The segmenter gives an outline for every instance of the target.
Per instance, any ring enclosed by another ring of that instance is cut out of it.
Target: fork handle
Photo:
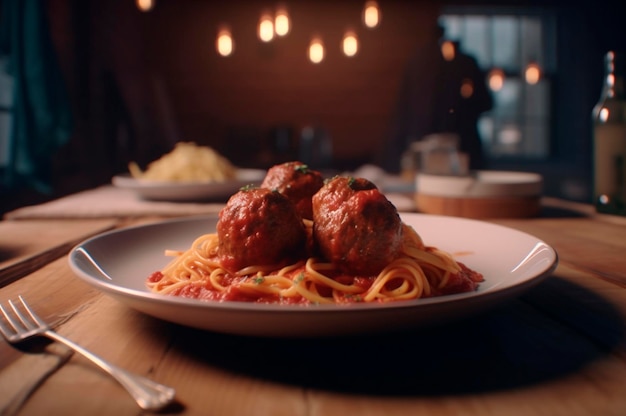
[[[173,388],[163,385],[141,376],[137,375],[115,366],[70,340],[49,329],[45,335],[52,339],[62,343],[79,353],[90,360],[102,369],[109,374],[123,386],[135,400],[140,407],[145,410],[159,410],[172,402],[176,393]]]

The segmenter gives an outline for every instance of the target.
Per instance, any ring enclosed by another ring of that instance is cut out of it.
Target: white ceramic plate
[[[401,215],[403,221],[415,228],[427,244],[436,246],[458,255],[458,260],[483,273],[485,280],[475,292],[416,300],[378,304],[330,305],[297,306],[293,305],[272,305],[237,302],[209,302],[150,293],[145,286],[145,278],[168,263],[170,258],[164,256],[164,249],[186,250],[200,233],[214,232],[217,217],[198,217],[168,221],[108,232],[89,239],[73,248],[69,255],[69,266],[82,280],[134,309],[164,320],[200,329],[243,335],[266,336],[318,336],[361,333],[438,323],[447,320],[468,316],[519,294],[549,275],[557,265],[557,252],[546,243],[528,234],[501,226],[469,219],[408,213]],[[108,275],[100,272],[90,258]]]
[[[188,201],[199,201],[223,198],[231,195],[236,192],[242,187],[248,185],[260,185],[267,171],[254,169],[237,169],[236,178],[232,180],[221,182],[164,182],[139,180],[134,178],[127,174],[114,176],[112,180],[113,185],[122,188],[130,189],[136,192],[141,198],[150,200],[161,201],[173,201],[177,202]]]

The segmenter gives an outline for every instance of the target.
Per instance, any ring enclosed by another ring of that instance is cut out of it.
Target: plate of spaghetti
[[[112,179],[113,186],[131,190],[140,197],[147,200],[181,202],[202,201],[228,197],[242,187],[248,185],[259,185],[265,175],[265,170],[259,169],[245,169],[234,166],[228,159],[211,147],[205,146],[200,146],[193,142],[178,142],[172,151],[151,162],[143,171],[135,161],[128,164],[129,172],[124,174],[115,175]]]
[[[288,180],[306,184],[296,193],[294,183],[284,189],[285,171],[277,175],[271,168],[261,186],[242,189],[232,196],[218,216],[205,216],[171,220],[106,232],[78,244],[70,251],[69,264],[77,276],[98,289],[137,310],[160,319],[200,329],[250,336],[320,336],[382,331],[438,323],[471,315],[519,294],[549,276],[558,263],[557,253],[549,245],[533,236],[513,229],[477,220],[415,213],[400,213],[373,184],[364,179],[337,177],[320,182],[311,178],[307,167],[293,164],[280,167],[288,169]]]

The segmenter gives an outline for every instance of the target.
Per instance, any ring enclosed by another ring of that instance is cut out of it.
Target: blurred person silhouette
[[[484,71],[481,70],[475,58],[461,51],[459,43],[446,40],[443,27],[435,24],[426,41],[416,51],[409,63],[401,84],[391,132],[390,139],[383,143],[384,148],[380,153],[382,159],[378,164],[388,172],[399,172],[402,153],[409,148],[412,142],[421,140],[426,136],[436,133],[451,133],[459,136],[459,150],[469,156],[469,169],[485,169],[486,163],[482,143],[477,124],[479,116],[493,107],[493,99],[486,84]]]

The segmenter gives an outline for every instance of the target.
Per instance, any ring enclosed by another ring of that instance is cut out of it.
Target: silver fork
[[[53,331],[50,326],[36,315],[21,296],[18,297],[23,309],[28,312],[28,316],[20,309],[19,305],[10,300],[8,302],[14,314],[12,314],[0,304],[0,309],[5,320],[0,319],[0,331],[5,339],[11,343],[18,343],[35,336],[44,336],[64,344],[89,359],[119,382],[131,395],[142,409],[149,410],[159,410],[173,402],[175,394],[174,389],[116,367],[66,338]]]

